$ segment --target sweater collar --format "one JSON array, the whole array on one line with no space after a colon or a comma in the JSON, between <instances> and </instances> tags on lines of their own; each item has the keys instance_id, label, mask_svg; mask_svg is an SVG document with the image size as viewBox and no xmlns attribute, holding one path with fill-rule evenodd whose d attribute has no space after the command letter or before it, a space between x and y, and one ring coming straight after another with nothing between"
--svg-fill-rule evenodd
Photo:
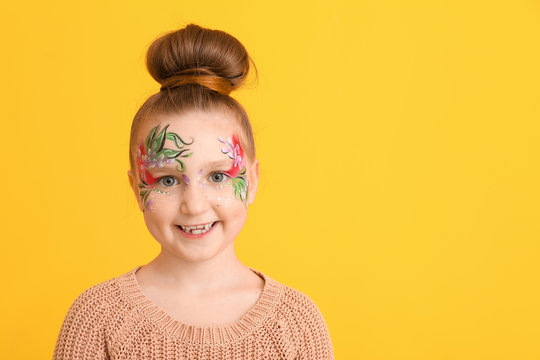
<instances>
[{"instance_id":1,"label":"sweater collar","mask_svg":"<svg viewBox=\"0 0 540 360\"><path fill-rule=\"evenodd\" d=\"M234 322L223 325L211 327L202 327L182 323L178 321L156 305L144 294L137 281L135 273L141 266L137 266L130 271L116 278L125 298L138 309L140 313L158 328L163 330L180 341L199 344L226 344L244 338L260 326L269 318L273 316L283 292L282 284L258 270L248 267L254 273L264 279L265 283L258 300L241 318Z\"/></svg>"}]
</instances>

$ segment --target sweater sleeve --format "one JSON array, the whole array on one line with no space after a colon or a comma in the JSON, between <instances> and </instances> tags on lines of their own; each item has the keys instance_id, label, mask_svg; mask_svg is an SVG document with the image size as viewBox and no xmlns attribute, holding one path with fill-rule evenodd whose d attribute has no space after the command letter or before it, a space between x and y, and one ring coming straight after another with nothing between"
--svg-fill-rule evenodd
<instances>
[{"instance_id":1,"label":"sweater sleeve","mask_svg":"<svg viewBox=\"0 0 540 360\"><path fill-rule=\"evenodd\" d=\"M62 323L54 350L53 356L53 360L74 359L108 359L105 337L105 327L108 309L106 302L96 296L94 289L90 288L79 295L71 305Z\"/></svg>"},{"instance_id":2,"label":"sweater sleeve","mask_svg":"<svg viewBox=\"0 0 540 360\"><path fill-rule=\"evenodd\" d=\"M312 345L307 348L309 353L302 356L301 359L333 360L334 358L333 347L330 336L329 331L323 316L320 310L314 302L308 297L307 307L309 316L306 320L307 322L305 337L307 343Z\"/></svg>"},{"instance_id":3,"label":"sweater sleeve","mask_svg":"<svg viewBox=\"0 0 540 360\"><path fill-rule=\"evenodd\" d=\"M290 288L286 302L290 304L287 308L294 309L288 316L288 321L294 334L294 339L298 353L298 360L333 360L334 356L333 347L329 332L324 317L316 304L310 297L295 289Z\"/></svg>"}]
</instances>

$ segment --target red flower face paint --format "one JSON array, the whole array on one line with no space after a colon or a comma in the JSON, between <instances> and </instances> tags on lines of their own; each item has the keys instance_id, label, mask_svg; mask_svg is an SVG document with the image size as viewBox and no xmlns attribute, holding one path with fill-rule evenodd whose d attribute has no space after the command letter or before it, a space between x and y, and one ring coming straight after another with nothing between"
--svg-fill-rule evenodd
<instances>
[{"instance_id":1,"label":"red flower face paint","mask_svg":"<svg viewBox=\"0 0 540 360\"><path fill-rule=\"evenodd\" d=\"M228 155L233 160L233 164L229 170L226 173L232 178L236 177L238 173L242 170L245 165L245 161L243 149L241 148L240 143L237 136L233 135L232 139L228 138L227 140L223 140L222 138L218 138L219 141L225 144L221 149L223 153Z\"/></svg>"},{"instance_id":2,"label":"red flower face paint","mask_svg":"<svg viewBox=\"0 0 540 360\"><path fill-rule=\"evenodd\" d=\"M175 133L166 131L169 125L160 130L160 125L156 125L149 133L144 144L140 144L137 150L137 165L140 181L139 185L140 193L143 202L144 208L146 208L148 197L151 191L162 193L167 193L153 187L158 180L149 170L151 168L161 168L165 165L177 162L181 166L176 169L181 172L185 171L185 166L181 158L185 158L190 157L193 153L184 154L190 149L183 149L184 145L189 145L193 143L193 140L188 143ZM172 140L180 150L176 150L165 148L164 145L166 139Z\"/></svg>"},{"instance_id":3,"label":"red flower face paint","mask_svg":"<svg viewBox=\"0 0 540 360\"><path fill-rule=\"evenodd\" d=\"M247 191L248 183L246 175L246 163L244 153L239 141L237 135L233 135L232 139L228 138L225 140L219 136L218 140L224 144L221 150L223 153L228 155L233 161L231 168L227 171L225 173L232 178L233 192L235 196L246 203L247 201Z\"/></svg>"},{"instance_id":4,"label":"red flower face paint","mask_svg":"<svg viewBox=\"0 0 540 360\"><path fill-rule=\"evenodd\" d=\"M137 164L138 169L140 176L142 182L147 184L148 185L152 185L158 180L151 173L148 169L148 168L143 159L147 159L145 147L141 144L138 149Z\"/></svg>"}]
</instances>

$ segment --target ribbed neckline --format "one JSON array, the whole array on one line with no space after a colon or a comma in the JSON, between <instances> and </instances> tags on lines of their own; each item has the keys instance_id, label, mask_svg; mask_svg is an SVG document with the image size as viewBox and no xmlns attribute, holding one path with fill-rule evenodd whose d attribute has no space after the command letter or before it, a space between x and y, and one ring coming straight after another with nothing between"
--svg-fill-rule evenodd
<instances>
[{"instance_id":1,"label":"ribbed neckline","mask_svg":"<svg viewBox=\"0 0 540 360\"><path fill-rule=\"evenodd\" d=\"M143 266L138 266L130 271L117 277L117 281L126 299L130 302L147 318L158 327L181 341L199 344L225 344L241 339L248 335L268 318L273 315L283 291L282 284L255 269L248 267L253 272L264 279L265 283L262 291L254 306L249 309L239 320L228 324L212 327L203 327L186 324L179 322L151 301L144 293L138 283L135 272Z\"/></svg>"}]
</instances>

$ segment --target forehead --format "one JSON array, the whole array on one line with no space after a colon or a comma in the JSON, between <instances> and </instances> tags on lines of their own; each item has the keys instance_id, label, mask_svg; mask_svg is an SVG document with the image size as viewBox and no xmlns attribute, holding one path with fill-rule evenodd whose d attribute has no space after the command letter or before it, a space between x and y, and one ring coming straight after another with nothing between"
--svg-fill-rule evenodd
<instances>
[{"instance_id":1,"label":"forehead","mask_svg":"<svg viewBox=\"0 0 540 360\"><path fill-rule=\"evenodd\" d=\"M180 115L174 114L155 115L148 118L139 126L137 137L138 144L143 141L151 130L157 125L165 126L169 125L167 132L176 132L176 133L190 136L201 135L209 133L213 133L218 134L238 132L240 127L237 119L230 114L225 112L209 111L191 111Z\"/></svg>"},{"instance_id":2,"label":"forehead","mask_svg":"<svg viewBox=\"0 0 540 360\"><path fill-rule=\"evenodd\" d=\"M237 134L243 143L244 134L242 132L238 120L232 115L226 112L208 111L192 111L182 114L161 114L150 117L141 123L136 135L136 145L144 144L146 138L153 128L159 125L160 130L167 126L167 133L174 133L187 142L194 142L188 147L196 154L204 154L207 150L216 148L220 150L221 144L217 139L230 137L234 134ZM174 148L172 140L166 140L164 146L170 148Z\"/></svg>"}]
</instances>

